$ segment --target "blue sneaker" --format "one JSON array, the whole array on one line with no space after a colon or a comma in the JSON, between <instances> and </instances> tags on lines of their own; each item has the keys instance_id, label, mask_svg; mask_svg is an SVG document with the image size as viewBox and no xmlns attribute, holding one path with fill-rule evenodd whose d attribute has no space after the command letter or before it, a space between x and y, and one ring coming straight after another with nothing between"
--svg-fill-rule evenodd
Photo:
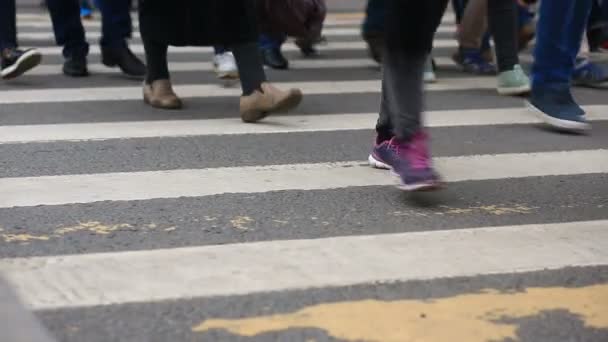
<instances>
[{"instance_id":1,"label":"blue sneaker","mask_svg":"<svg viewBox=\"0 0 608 342\"><path fill-rule=\"evenodd\" d=\"M591 62L589 59L583 58L577 58L572 80L573 85L578 86L594 88L608 88L608 68L603 65Z\"/></svg>"},{"instance_id":2,"label":"blue sneaker","mask_svg":"<svg viewBox=\"0 0 608 342\"><path fill-rule=\"evenodd\" d=\"M479 75L493 75L497 74L497 69L495 65L485 60L480 51L473 49L461 49L461 51L453 55L452 58L454 62L461 66L464 72Z\"/></svg>"},{"instance_id":3,"label":"blue sneaker","mask_svg":"<svg viewBox=\"0 0 608 342\"><path fill-rule=\"evenodd\" d=\"M388 167L399 179L399 189L407 191L424 191L435 190L441 187L441 181L439 176L433 168L429 151L427 135L423 132L419 132L414 136L410 142L403 142L395 137L390 140L381 143L375 147L370 157Z\"/></svg>"},{"instance_id":4,"label":"blue sneaker","mask_svg":"<svg viewBox=\"0 0 608 342\"><path fill-rule=\"evenodd\" d=\"M534 86L532 90L532 95L527 105L536 115L548 125L559 130L577 132L589 130L591 127L585 118L585 112L575 101L572 96L569 84L556 84L558 85Z\"/></svg>"}]
</instances>

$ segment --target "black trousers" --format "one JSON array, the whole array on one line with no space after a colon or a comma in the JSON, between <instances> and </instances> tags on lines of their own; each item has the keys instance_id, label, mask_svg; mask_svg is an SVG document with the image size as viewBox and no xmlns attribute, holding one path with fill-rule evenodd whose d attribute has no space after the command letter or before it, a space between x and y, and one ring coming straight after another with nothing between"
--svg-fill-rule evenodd
<instances>
[{"instance_id":1,"label":"black trousers","mask_svg":"<svg viewBox=\"0 0 608 342\"><path fill-rule=\"evenodd\" d=\"M16 20L16 13L15 0L0 0L0 51L9 48L13 48L17 47Z\"/></svg>"},{"instance_id":2,"label":"black trousers","mask_svg":"<svg viewBox=\"0 0 608 342\"><path fill-rule=\"evenodd\" d=\"M74 55L87 56L89 47L86 41L84 28L81 21L80 14L80 0L47 0L49 10L53 24L54 31L57 44L64 47L63 53L66 58ZM102 47L120 47L126 45L126 39L130 37L132 32L132 24L130 14L131 0L104 0L99 2L102 15L102 37L100 43Z\"/></svg>"}]
</instances>

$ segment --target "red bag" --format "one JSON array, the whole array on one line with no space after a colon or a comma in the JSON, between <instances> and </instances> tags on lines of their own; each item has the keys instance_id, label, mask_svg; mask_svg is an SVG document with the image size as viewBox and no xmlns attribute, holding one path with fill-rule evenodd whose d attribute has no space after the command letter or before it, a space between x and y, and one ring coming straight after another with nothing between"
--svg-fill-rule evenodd
<instances>
[{"instance_id":1,"label":"red bag","mask_svg":"<svg viewBox=\"0 0 608 342\"><path fill-rule=\"evenodd\" d=\"M321 37L323 26L327 11L325 0L257 0L258 18L261 31L267 34L284 34L302 39L315 40Z\"/></svg>"}]
</instances>

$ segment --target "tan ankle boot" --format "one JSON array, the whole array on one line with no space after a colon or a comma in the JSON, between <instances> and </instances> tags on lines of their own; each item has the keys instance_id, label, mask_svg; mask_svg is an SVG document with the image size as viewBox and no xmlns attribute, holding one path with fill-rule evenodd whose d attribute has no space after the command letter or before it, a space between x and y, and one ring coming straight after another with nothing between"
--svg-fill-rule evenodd
<instances>
[{"instance_id":1,"label":"tan ankle boot","mask_svg":"<svg viewBox=\"0 0 608 342\"><path fill-rule=\"evenodd\" d=\"M178 109L182 107L182 103L173 90L170 81L166 79L157 80L148 85L144 83L143 94L144 98L144 102L152 106L157 108L168 109Z\"/></svg>"},{"instance_id":2,"label":"tan ankle boot","mask_svg":"<svg viewBox=\"0 0 608 342\"><path fill-rule=\"evenodd\" d=\"M251 123L258 121L273 113L286 112L298 106L303 98L302 92L298 89L291 89L288 91L282 91L268 83L263 83L261 86L262 91L256 90L250 95L241 97L240 106L241 117L244 122Z\"/></svg>"}]
</instances>

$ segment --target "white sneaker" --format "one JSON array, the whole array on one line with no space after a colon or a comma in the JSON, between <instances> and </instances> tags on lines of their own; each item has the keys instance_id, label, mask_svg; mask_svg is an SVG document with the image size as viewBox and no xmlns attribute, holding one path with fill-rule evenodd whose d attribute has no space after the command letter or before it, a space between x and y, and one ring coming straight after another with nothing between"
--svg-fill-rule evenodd
<instances>
[{"instance_id":1,"label":"white sneaker","mask_svg":"<svg viewBox=\"0 0 608 342\"><path fill-rule=\"evenodd\" d=\"M238 70L234 56L231 52L224 52L226 53L217 54L213 57L213 61L214 69L219 79L228 80L239 79L239 74Z\"/></svg>"},{"instance_id":2,"label":"white sneaker","mask_svg":"<svg viewBox=\"0 0 608 342\"><path fill-rule=\"evenodd\" d=\"M433 61L432 57L428 57L426 62L425 64L423 77L423 81L426 83L433 83L437 82L437 78L434 69Z\"/></svg>"}]
</instances>

